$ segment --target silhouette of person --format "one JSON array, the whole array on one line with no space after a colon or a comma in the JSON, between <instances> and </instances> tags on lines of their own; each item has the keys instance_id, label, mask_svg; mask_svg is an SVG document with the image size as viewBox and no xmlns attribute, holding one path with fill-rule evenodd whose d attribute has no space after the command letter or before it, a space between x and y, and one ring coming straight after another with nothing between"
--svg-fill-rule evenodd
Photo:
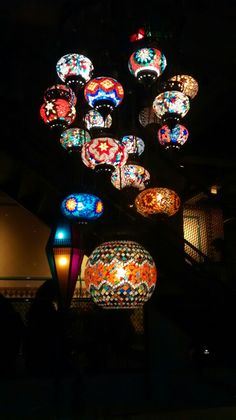
<instances>
[{"instance_id":1,"label":"silhouette of person","mask_svg":"<svg viewBox=\"0 0 236 420\"><path fill-rule=\"evenodd\" d=\"M0 293L0 332L1 336L0 355L0 375L6 376L7 375L12 375L16 374L17 360L19 354L20 348L23 342L24 332L24 324L22 319L20 315L14 308L10 301L6 298Z\"/></svg>"},{"instance_id":2,"label":"silhouette of person","mask_svg":"<svg viewBox=\"0 0 236 420\"><path fill-rule=\"evenodd\" d=\"M49 375L53 374L56 368L56 362L57 340L59 329L59 323L56 304L56 295L57 291L56 284L51 280L47 280L39 287L34 300L27 314L26 336L24 349L25 353L25 358L26 368L29 373L36 375Z\"/></svg>"}]
</instances>

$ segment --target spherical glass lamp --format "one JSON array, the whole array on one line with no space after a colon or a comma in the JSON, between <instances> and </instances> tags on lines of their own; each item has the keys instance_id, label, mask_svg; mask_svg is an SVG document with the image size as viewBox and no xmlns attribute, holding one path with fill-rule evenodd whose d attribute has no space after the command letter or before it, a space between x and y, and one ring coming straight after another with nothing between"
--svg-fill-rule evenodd
<instances>
[{"instance_id":1,"label":"spherical glass lamp","mask_svg":"<svg viewBox=\"0 0 236 420\"><path fill-rule=\"evenodd\" d=\"M56 65L56 70L58 77L75 91L82 89L87 82L91 79L94 68L92 63L90 59L81 54L71 53L72 54L67 54L61 57L58 61Z\"/></svg>"},{"instance_id":2,"label":"spherical glass lamp","mask_svg":"<svg viewBox=\"0 0 236 420\"><path fill-rule=\"evenodd\" d=\"M88 131L85 130L80 128L69 128L61 133L60 139L60 143L64 149L65 148L69 153L72 152L81 151L83 145L91 140L91 137Z\"/></svg>"},{"instance_id":3,"label":"spherical glass lamp","mask_svg":"<svg viewBox=\"0 0 236 420\"><path fill-rule=\"evenodd\" d=\"M140 124L144 127L146 127L152 124L156 124L157 125L161 124L161 119L157 117L157 116L154 111L152 106L148 107L146 107L142 109L139 113L139 116L138 116Z\"/></svg>"},{"instance_id":4,"label":"spherical glass lamp","mask_svg":"<svg viewBox=\"0 0 236 420\"><path fill-rule=\"evenodd\" d=\"M98 197L94 195L86 193L78 193L80 194L74 193L76 194L71 194L65 198L62 202L61 207L61 211L64 216L69 219L84 223L98 219L104 212L104 208L102 200Z\"/></svg>"},{"instance_id":5,"label":"spherical glass lamp","mask_svg":"<svg viewBox=\"0 0 236 420\"><path fill-rule=\"evenodd\" d=\"M44 94L44 100L45 102L50 101L53 99L63 99L67 101L72 105L75 106L77 101L77 98L74 92L71 88L66 85L62 84L56 84L46 89L45 93Z\"/></svg>"},{"instance_id":6,"label":"spherical glass lamp","mask_svg":"<svg viewBox=\"0 0 236 420\"><path fill-rule=\"evenodd\" d=\"M66 128L74 122L76 115L76 110L74 106L73 106L67 101L63 99L53 99L46 102L41 106L40 111L40 115L43 121L48 124L50 128L54 128L58 127L62 129Z\"/></svg>"},{"instance_id":7,"label":"spherical glass lamp","mask_svg":"<svg viewBox=\"0 0 236 420\"><path fill-rule=\"evenodd\" d=\"M149 85L153 84L162 73L165 69L167 64L166 58L162 52L155 48L150 48L144 47L146 48L141 48L134 52L132 54L129 59L128 63L128 67L131 74L136 77L139 82L144 84Z\"/></svg>"},{"instance_id":8,"label":"spherical glass lamp","mask_svg":"<svg viewBox=\"0 0 236 420\"><path fill-rule=\"evenodd\" d=\"M112 173L111 178L111 182L114 187L120 190L126 188L134 188L141 191L146 187L150 179L150 175L148 171L143 167L139 165L133 164L127 164L120 168L116 168Z\"/></svg>"},{"instance_id":9,"label":"spherical glass lamp","mask_svg":"<svg viewBox=\"0 0 236 420\"><path fill-rule=\"evenodd\" d=\"M128 158L128 154L124 146L117 140L113 138L109 137L99 137L91 140L87 143L83 145L81 153L81 157L84 164L90 169L94 169L98 172L99 170L106 171L113 171L115 167L119 167L123 166L126 162Z\"/></svg>"},{"instance_id":10,"label":"spherical glass lamp","mask_svg":"<svg viewBox=\"0 0 236 420\"><path fill-rule=\"evenodd\" d=\"M153 109L158 118L165 122L169 119L174 120L177 122L187 114L190 108L190 104L188 96L183 93L179 91L165 91L156 96L153 102Z\"/></svg>"},{"instance_id":11,"label":"spherical glass lamp","mask_svg":"<svg viewBox=\"0 0 236 420\"><path fill-rule=\"evenodd\" d=\"M192 99L197 95L199 88L198 82L191 76L189 75L182 74L180 75L176 75L170 78L171 81L176 81L181 83L183 87L183 93L189 97L191 99Z\"/></svg>"},{"instance_id":12,"label":"spherical glass lamp","mask_svg":"<svg viewBox=\"0 0 236 420\"><path fill-rule=\"evenodd\" d=\"M135 200L135 206L137 211L141 214L146 217L153 215L159 214L163 214L168 216L172 216L179 210L180 206L180 199L176 192L170 189L166 188L149 188L144 190L139 193Z\"/></svg>"},{"instance_id":13,"label":"spherical glass lamp","mask_svg":"<svg viewBox=\"0 0 236 420\"><path fill-rule=\"evenodd\" d=\"M155 263L152 257L144 247L135 241L124 240L116 241L104 242L93 250L87 261L84 273L84 280L87 288L94 302L98 305L104 308L118 309L133 308L142 306L149 300L153 293L156 285L157 277L157 271Z\"/></svg>"},{"instance_id":14,"label":"spherical glass lamp","mask_svg":"<svg viewBox=\"0 0 236 420\"><path fill-rule=\"evenodd\" d=\"M161 145L162 146L167 149L170 148L174 148L178 149L187 141L189 134L189 133L186 127L180 124L176 124L172 127L171 127L166 124L165 123L158 131L158 140Z\"/></svg>"},{"instance_id":15,"label":"spherical glass lamp","mask_svg":"<svg viewBox=\"0 0 236 420\"><path fill-rule=\"evenodd\" d=\"M85 125L88 130L89 130L95 129L110 128L112 124L112 118L110 114L108 114L105 118L105 120L103 117L99 112L94 109L90 109L86 114L84 118Z\"/></svg>"},{"instance_id":16,"label":"spherical glass lamp","mask_svg":"<svg viewBox=\"0 0 236 420\"><path fill-rule=\"evenodd\" d=\"M144 142L141 138L134 135L126 135L121 138L121 144L123 144L125 146L126 150L129 155L135 155L139 156L144 152L145 146Z\"/></svg>"},{"instance_id":17,"label":"spherical glass lamp","mask_svg":"<svg viewBox=\"0 0 236 420\"><path fill-rule=\"evenodd\" d=\"M86 100L90 106L101 113L104 119L110 113L114 110L114 108L120 105L123 99L124 95L124 90L122 86L118 81L113 78L109 77L98 77L89 81L85 87L84 91L84 95Z\"/></svg>"}]
</instances>

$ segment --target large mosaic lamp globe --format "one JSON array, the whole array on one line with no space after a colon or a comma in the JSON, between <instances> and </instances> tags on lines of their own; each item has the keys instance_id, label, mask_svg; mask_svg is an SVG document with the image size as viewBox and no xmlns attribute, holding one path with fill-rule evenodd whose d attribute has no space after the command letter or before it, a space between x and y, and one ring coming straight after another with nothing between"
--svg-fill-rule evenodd
<instances>
[{"instance_id":1,"label":"large mosaic lamp globe","mask_svg":"<svg viewBox=\"0 0 236 420\"><path fill-rule=\"evenodd\" d=\"M43 104L40 109L40 115L45 124L46 124L51 128L60 128L61 130L65 129L73 123L75 119L76 115L76 111L75 107L70 104L67 100L61 99L53 99L49 101L47 101Z\"/></svg>"},{"instance_id":2,"label":"large mosaic lamp globe","mask_svg":"<svg viewBox=\"0 0 236 420\"><path fill-rule=\"evenodd\" d=\"M148 86L154 83L164 71L166 67L167 63L166 58L162 52L155 48L149 47L145 47L139 49L132 53L129 59L128 63L128 67L131 74L141 83Z\"/></svg>"},{"instance_id":3,"label":"large mosaic lamp globe","mask_svg":"<svg viewBox=\"0 0 236 420\"><path fill-rule=\"evenodd\" d=\"M77 101L77 98L74 92L71 88L64 84L56 84L52 86L48 87L44 93L44 100L45 102L50 101L53 99L63 99L67 101L72 105L75 106Z\"/></svg>"},{"instance_id":4,"label":"large mosaic lamp globe","mask_svg":"<svg viewBox=\"0 0 236 420\"><path fill-rule=\"evenodd\" d=\"M111 182L114 187L120 190L127 188L129 189L131 188L136 189L141 191L146 187L149 182L150 178L150 174L145 168L140 165L134 164L127 164L120 168L117 168L112 172L111 177Z\"/></svg>"},{"instance_id":5,"label":"large mosaic lamp globe","mask_svg":"<svg viewBox=\"0 0 236 420\"><path fill-rule=\"evenodd\" d=\"M69 128L61 133L60 139L60 143L62 147L68 151L68 153L74 152L81 151L83 145L91 140L91 137L88 131L80 128Z\"/></svg>"},{"instance_id":6,"label":"large mosaic lamp globe","mask_svg":"<svg viewBox=\"0 0 236 420\"><path fill-rule=\"evenodd\" d=\"M155 263L149 252L141 245L135 241L123 240L104 242L93 250L87 261L84 273L84 279L87 289L91 296L94 303L104 308L119 309L129 309L142 306L149 300L153 293L156 285L157 277L157 271Z\"/></svg>"},{"instance_id":7,"label":"large mosaic lamp globe","mask_svg":"<svg viewBox=\"0 0 236 420\"><path fill-rule=\"evenodd\" d=\"M96 220L101 217L104 211L104 206L102 200L98 197L92 194L86 193L76 193L68 195L62 202L61 205L61 211L64 216L69 219L82 223L86 223Z\"/></svg>"},{"instance_id":8,"label":"large mosaic lamp globe","mask_svg":"<svg viewBox=\"0 0 236 420\"><path fill-rule=\"evenodd\" d=\"M100 112L104 118L113 111L116 107L120 105L123 100L124 96L124 91L123 87L116 79L109 77L97 77L89 81L85 87L84 91L84 95L86 100L90 107Z\"/></svg>"},{"instance_id":9,"label":"large mosaic lamp globe","mask_svg":"<svg viewBox=\"0 0 236 420\"><path fill-rule=\"evenodd\" d=\"M184 145L188 138L189 134L189 133L186 127L180 124L175 124L173 127L166 124L162 126L161 126L158 131L158 140L161 146L162 146L166 149L180 149L181 146Z\"/></svg>"},{"instance_id":10,"label":"large mosaic lamp globe","mask_svg":"<svg viewBox=\"0 0 236 420\"><path fill-rule=\"evenodd\" d=\"M171 90L169 91L162 92L158 95L157 95L153 102L153 108L154 112L158 118L165 122L169 120L179 122L179 120L183 118L188 112L190 108L190 102L188 96L182 92L177 90Z\"/></svg>"},{"instance_id":11,"label":"large mosaic lamp globe","mask_svg":"<svg viewBox=\"0 0 236 420\"><path fill-rule=\"evenodd\" d=\"M175 215L178 211L181 204L180 199L177 193L171 189L154 187L155 188L149 188L142 191L138 194L135 200L135 205L137 212L146 217L158 214L165 215L169 217Z\"/></svg>"},{"instance_id":12,"label":"large mosaic lamp globe","mask_svg":"<svg viewBox=\"0 0 236 420\"><path fill-rule=\"evenodd\" d=\"M74 292L77 280L80 273L81 266L84 255L83 242L79 226L66 220L61 220L52 228L49 237L46 247L46 253L53 280L57 286L58 292L58 301L59 307L62 311L69 309Z\"/></svg>"},{"instance_id":13,"label":"large mosaic lamp globe","mask_svg":"<svg viewBox=\"0 0 236 420\"><path fill-rule=\"evenodd\" d=\"M96 170L96 172L102 171L106 171L110 172L114 170L114 168L124 166L128 158L128 154L124 146L117 140L113 138L109 137L99 137L91 140L87 143L83 145L81 153L81 157L83 162L87 167L91 169Z\"/></svg>"},{"instance_id":14,"label":"large mosaic lamp globe","mask_svg":"<svg viewBox=\"0 0 236 420\"><path fill-rule=\"evenodd\" d=\"M56 70L57 74L61 81L65 82L68 86L72 88L76 93L83 88L86 83L91 79L94 68L92 63L90 59L84 55L75 53L70 53L72 54L67 54L61 57L58 61L56 65Z\"/></svg>"}]
</instances>

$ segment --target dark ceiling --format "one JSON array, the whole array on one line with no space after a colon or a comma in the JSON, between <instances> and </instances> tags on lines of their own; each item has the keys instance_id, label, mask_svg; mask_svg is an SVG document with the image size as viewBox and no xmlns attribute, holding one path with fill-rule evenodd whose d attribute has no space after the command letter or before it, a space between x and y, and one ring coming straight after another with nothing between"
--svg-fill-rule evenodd
<instances>
[{"instance_id":1,"label":"dark ceiling","mask_svg":"<svg viewBox=\"0 0 236 420\"><path fill-rule=\"evenodd\" d=\"M39 109L42 103L45 89L57 81L55 66L61 56L70 52L78 52L89 56L95 66L94 76L105 75L116 77L124 86L126 96L121 106L114 111L114 135L119 135L135 128L146 143L144 162L151 175L151 185L174 187L184 202L196 193L209 191L211 183L221 184L221 199L227 215L235 211L236 183L236 171L234 121L235 79L234 75L236 62L235 46L236 42L235 20L236 16L236 3L228 0L218 4L213 1L155 0L140 4L131 1L115 2L107 0L94 2L76 1L22 1L12 0L1 5L2 55L2 83L3 111L1 145L0 180L2 189L11 195L49 224L58 212L58 205L62 197L74 189L99 191L108 206L107 216L111 222L122 215L129 221L140 221L139 215L125 206L121 193L82 164L79 156L69 156L59 143L58 139L39 117ZM155 92L155 86L149 91L138 84L128 70L127 63L132 47L129 41L129 35L142 25L148 25L158 36L159 44L167 59L167 70L163 77L180 71L193 76L199 82L199 93L191 103L191 108L184 121L190 133L188 141L173 160L159 146L156 136L157 127L144 129L138 122L138 113L144 106L151 105ZM80 119L85 104L81 93L77 112Z\"/></svg>"}]
</instances>

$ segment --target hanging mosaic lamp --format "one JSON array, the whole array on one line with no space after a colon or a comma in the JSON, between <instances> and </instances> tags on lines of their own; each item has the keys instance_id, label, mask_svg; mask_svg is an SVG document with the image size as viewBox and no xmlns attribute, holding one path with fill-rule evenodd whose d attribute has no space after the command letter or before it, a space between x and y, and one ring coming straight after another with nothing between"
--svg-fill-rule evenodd
<instances>
[{"instance_id":1,"label":"hanging mosaic lamp","mask_svg":"<svg viewBox=\"0 0 236 420\"><path fill-rule=\"evenodd\" d=\"M143 167L139 165L133 164L127 164L120 168L116 168L112 173L111 178L111 182L114 187L120 190L126 188L134 188L141 191L146 187L150 179L150 175L148 171Z\"/></svg>"},{"instance_id":2,"label":"hanging mosaic lamp","mask_svg":"<svg viewBox=\"0 0 236 420\"><path fill-rule=\"evenodd\" d=\"M166 188L149 188L139 193L135 200L135 206L137 211L141 214L146 217L157 214L163 214L168 216L172 216L179 210L180 206L180 199L176 192L170 189Z\"/></svg>"},{"instance_id":3,"label":"hanging mosaic lamp","mask_svg":"<svg viewBox=\"0 0 236 420\"><path fill-rule=\"evenodd\" d=\"M71 222L64 220L57 223L55 227L51 231L46 247L46 253L52 276L58 287L58 300L60 309L65 310L70 307L76 284L79 275L84 254L82 237L78 227L78 225L69 223Z\"/></svg>"},{"instance_id":4,"label":"hanging mosaic lamp","mask_svg":"<svg viewBox=\"0 0 236 420\"><path fill-rule=\"evenodd\" d=\"M75 106L77 102L77 98L74 92L71 88L64 84L56 84L46 89L44 93L44 100L45 102L50 101L53 99L63 99L67 101L73 106Z\"/></svg>"},{"instance_id":5,"label":"hanging mosaic lamp","mask_svg":"<svg viewBox=\"0 0 236 420\"><path fill-rule=\"evenodd\" d=\"M156 96L153 102L153 109L157 117L161 119L164 122L168 121L169 119L173 121L174 120L177 122L187 114L190 108L190 104L189 99L184 93L179 91L174 90L172 91L167 91L163 92Z\"/></svg>"},{"instance_id":6,"label":"hanging mosaic lamp","mask_svg":"<svg viewBox=\"0 0 236 420\"><path fill-rule=\"evenodd\" d=\"M109 137L99 137L91 140L87 143L83 145L81 153L81 157L83 162L88 168L93 169L97 171L108 171L110 172L114 170L114 167L119 167L123 166L126 162L128 158L128 154L124 146L117 140L113 138Z\"/></svg>"},{"instance_id":7,"label":"hanging mosaic lamp","mask_svg":"<svg viewBox=\"0 0 236 420\"><path fill-rule=\"evenodd\" d=\"M64 216L69 219L84 223L95 220L101 217L104 211L103 201L98 197L94 195L86 193L74 193L76 194L71 194L65 198L62 202L61 207L61 211Z\"/></svg>"},{"instance_id":8,"label":"hanging mosaic lamp","mask_svg":"<svg viewBox=\"0 0 236 420\"><path fill-rule=\"evenodd\" d=\"M157 79L164 71L166 67L167 63L166 58L162 52L155 48L144 47L137 50L137 51L133 52L129 59L128 63L128 67L131 74L141 83L148 86L154 83Z\"/></svg>"},{"instance_id":9,"label":"hanging mosaic lamp","mask_svg":"<svg viewBox=\"0 0 236 420\"><path fill-rule=\"evenodd\" d=\"M41 106L40 111L40 115L45 124L48 124L50 128L58 128L65 129L74 122L76 115L76 110L74 106L73 106L67 101L63 99L53 99L46 102Z\"/></svg>"},{"instance_id":10,"label":"hanging mosaic lamp","mask_svg":"<svg viewBox=\"0 0 236 420\"><path fill-rule=\"evenodd\" d=\"M60 143L64 149L65 148L69 153L74 152L81 151L83 145L91 140L91 137L88 131L85 130L80 128L69 128L61 133L60 139Z\"/></svg>"},{"instance_id":11,"label":"hanging mosaic lamp","mask_svg":"<svg viewBox=\"0 0 236 420\"><path fill-rule=\"evenodd\" d=\"M122 145L126 148L127 153L130 155L140 156L144 151L145 147L144 141L141 138L134 135L126 135L122 137L120 141Z\"/></svg>"},{"instance_id":12,"label":"hanging mosaic lamp","mask_svg":"<svg viewBox=\"0 0 236 420\"><path fill-rule=\"evenodd\" d=\"M77 93L77 91L82 89L87 82L91 79L94 68L91 60L83 55L75 53L70 53L72 54L67 54L61 57L58 61L56 65L56 71L59 78L69 86Z\"/></svg>"},{"instance_id":13,"label":"hanging mosaic lamp","mask_svg":"<svg viewBox=\"0 0 236 420\"><path fill-rule=\"evenodd\" d=\"M186 127L180 124L176 124L172 127L165 124L158 130L158 139L159 143L166 149L171 148L181 149L179 148L187 141L189 134L189 133Z\"/></svg>"},{"instance_id":14,"label":"hanging mosaic lamp","mask_svg":"<svg viewBox=\"0 0 236 420\"><path fill-rule=\"evenodd\" d=\"M95 129L110 128L112 124L112 118L110 114L108 114L103 120L103 117L99 112L94 109L90 109L85 115L84 120L86 128L89 130Z\"/></svg>"},{"instance_id":15,"label":"hanging mosaic lamp","mask_svg":"<svg viewBox=\"0 0 236 420\"><path fill-rule=\"evenodd\" d=\"M171 77L169 80L171 81L175 81L180 82L183 86L183 93L189 97L191 99L192 99L197 95L199 88L198 82L191 76L190 75L180 74L181 75L176 75Z\"/></svg>"},{"instance_id":16,"label":"hanging mosaic lamp","mask_svg":"<svg viewBox=\"0 0 236 420\"><path fill-rule=\"evenodd\" d=\"M84 274L84 280L87 288L94 302L98 305L104 308L123 309L128 308L128 309L142 306L149 300L153 293L156 285L157 277L157 271L154 260L147 250L141 245L135 241L123 240L118 241L112 241L103 243L93 250L87 261Z\"/></svg>"},{"instance_id":17,"label":"hanging mosaic lamp","mask_svg":"<svg viewBox=\"0 0 236 420\"><path fill-rule=\"evenodd\" d=\"M101 113L104 119L114 110L114 108L120 105L124 97L124 90L122 86L118 81L113 78L109 77L98 77L89 81L85 87L84 91L84 95L87 102L91 108L93 108Z\"/></svg>"},{"instance_id":18,"label":"hanging mosaic lamp","mask_svg":"<svg viewBox=\"0 0 236 420\"><path fill-rule=\"evenodd\" d=\"M141 110L138 117L140 124L144 127L146 127L152 124L158 125L161 124L161 120L155 113L152 106L150 107L146 107Z\"/></svg>"}]
</instances>

